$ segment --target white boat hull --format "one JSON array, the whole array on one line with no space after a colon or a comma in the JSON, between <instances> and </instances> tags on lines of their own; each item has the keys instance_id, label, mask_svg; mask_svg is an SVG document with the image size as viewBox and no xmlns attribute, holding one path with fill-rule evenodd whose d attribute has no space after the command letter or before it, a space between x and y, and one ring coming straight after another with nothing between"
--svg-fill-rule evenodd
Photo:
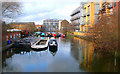
<instances>
[{"instance_id":1,"label":"white boat hull","mask_svg":"<svg viewBox=\"0 0 120 74\"><path fill-rule=\"evenodd\" d=\"M41 41L41 40L37 41L35 44L31 45L31 48L34 49L44 49L48 47L48 45L49 39L45 39L46 40L47 40L45 44L46 45L37 45L37 43ZM42 41L43 40L44 40L43 38Z\"/></svg>"}]
</instances>

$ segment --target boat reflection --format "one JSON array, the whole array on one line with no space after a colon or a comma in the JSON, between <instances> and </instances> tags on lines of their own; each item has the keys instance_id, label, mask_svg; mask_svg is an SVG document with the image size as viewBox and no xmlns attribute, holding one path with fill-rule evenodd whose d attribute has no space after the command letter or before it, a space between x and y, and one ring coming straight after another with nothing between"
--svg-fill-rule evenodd
<instances>
[{"instance_id":1,"label":"boat reflection","mask_svg":"<svg viewBox=\"0 0 120 74\"><path fill-rule=\"evenodd\" d=\"M49 47L49 50L52 55L55 56L58 49L56 48L58 47Z\"/></svg>"},{"instance_id":2,"label":"boat reflection","mask_svg":"<svg viewBox=\"0 0 120 74\"><path fill-rule=\"evenodd\" d=\"M32 49L32 50L37 52L44 51L48 49L48 47L40 49Z\"/></svg>"}]
</instances>

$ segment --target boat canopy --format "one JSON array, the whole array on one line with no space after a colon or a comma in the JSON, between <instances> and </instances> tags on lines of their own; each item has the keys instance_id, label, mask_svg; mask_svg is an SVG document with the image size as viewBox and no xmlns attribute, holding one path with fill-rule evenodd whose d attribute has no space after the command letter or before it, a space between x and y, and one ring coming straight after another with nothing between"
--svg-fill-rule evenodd
<instances>
[{"instance_id":1,"label":"boat canopy","mask_svg":"<svg viewBox=\"0 0 120 74\"><path fill-rule=\"evenodd\" d=\"M35 32L35 34L41 34L41 32Z\"/></svg>"},{"instance_id":2,"label":"boat canopy","mask_svg":"<svg viewBox=\"0 0 120 74\"><path fill-rule=\"evenodd\" d=\"M40 34L43 35L45 35L45 33Z\"/></svg>"}]
</instances>

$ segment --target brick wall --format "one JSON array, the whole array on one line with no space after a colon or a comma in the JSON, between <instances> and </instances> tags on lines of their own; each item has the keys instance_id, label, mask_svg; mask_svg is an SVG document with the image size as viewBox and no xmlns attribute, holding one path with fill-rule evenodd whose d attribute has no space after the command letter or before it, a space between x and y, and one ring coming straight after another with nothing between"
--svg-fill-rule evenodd
<instances>
[{"instance_id":1,"label":"brick wall","mask_svg":"<svg viewBox=\"0 0 120 74\"><path fill-rule=\"evenodd\" d=\"M12 39L21 38L21 32L8 32L6 36L6 40Z\"/></svg>"}]
</instances>

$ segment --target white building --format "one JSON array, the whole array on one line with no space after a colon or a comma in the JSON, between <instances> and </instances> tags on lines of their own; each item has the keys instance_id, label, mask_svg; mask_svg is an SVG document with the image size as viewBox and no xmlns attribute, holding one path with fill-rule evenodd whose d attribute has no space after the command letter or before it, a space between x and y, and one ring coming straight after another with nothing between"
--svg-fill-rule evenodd
<instances>
[{"instance_id":1,"label":"white building","mask_svg":"<svg viewBox=\"0 0 120 74\"><path fill-rule=\"evenodd\" d=\"M45 19L47 20L43 20L43 24L45 27L45 31L51 32L55 32L58 28L59 30L59 20L55 19Z\"/></svg>"},{"instance_id":2,"label":"white building","mask_svg":"<svg viewBox=\"0 0 120 74\"><path fill-rule=\"evenodd\" d=\"M71 15L71 24L74 25L75 29L74 27L74 31L79 31L80 30L79 25L80 27L80 6L74 10Z\"/></svg>"}]
</instances>

